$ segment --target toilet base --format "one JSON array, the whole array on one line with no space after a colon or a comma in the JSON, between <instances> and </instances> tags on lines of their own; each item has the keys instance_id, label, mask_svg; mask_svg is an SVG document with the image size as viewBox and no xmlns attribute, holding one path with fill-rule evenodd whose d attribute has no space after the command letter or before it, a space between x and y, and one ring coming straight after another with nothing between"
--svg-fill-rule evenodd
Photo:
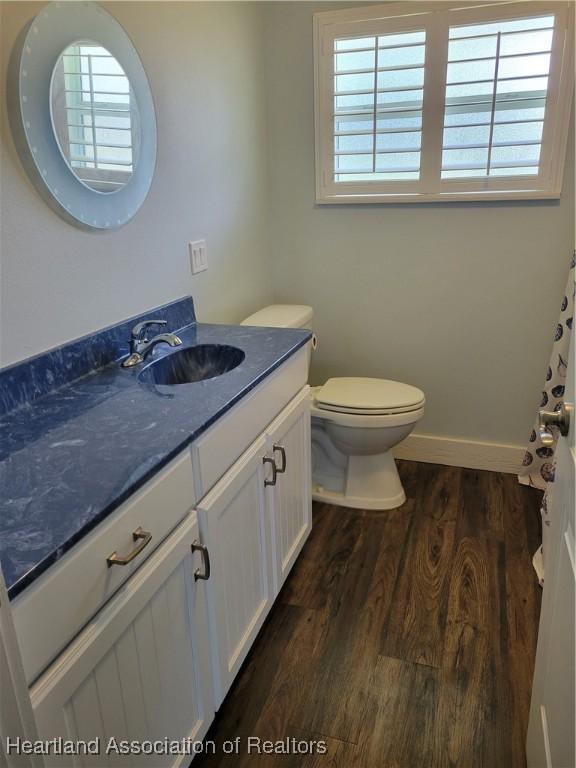
<instances>
[{"instance_id":1,"label":"toilet base","mask_svg":"<svg viewBox=\"0 0 576 768\"><path fill-rule=\"evenodd\" d=\"M352 508L376 510L388 510L400 507L407 500L400 480L394 459L390 452L382 454L365 456L349 456L342 483L338 483L338 489L322 485L321 480L313 477L312 497L314 500Z\"/></svg>"},{"instance_id":2,"label":"toilet base","mask_svg":"<svg viewBox=\"0 0 576 768\"><path fill-rule=\"evenodd\" d=\"M319 502L323 502L339 506L357 509L376 510L384 511L401 507L407 501L404 491L396 497L392 497L377 499L372 499L364 497L350 497L345 494L325 489L321 486L317 486L312 488L312 499Z\"/></svg>"}]
</instances>

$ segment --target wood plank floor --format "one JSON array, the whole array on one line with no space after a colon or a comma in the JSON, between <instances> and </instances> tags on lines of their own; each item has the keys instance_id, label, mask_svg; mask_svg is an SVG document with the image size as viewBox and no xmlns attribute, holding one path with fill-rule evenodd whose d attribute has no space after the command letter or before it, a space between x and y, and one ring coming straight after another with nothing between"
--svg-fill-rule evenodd
<instances>
[{"instance_id":1,"label":"wood plank floor","mask_svg":"<svg viewBox=\"0 0 576 768\"><path fill-rule=\"evenodd\" d=\"M314 530L207 737L218 744L217 754L198 756L193 768L215 768L222 766L288 768L525 768L524 746L540 605L540 591L531 567L531 555L539 543L539 492L519 485L516 476L412 462L398 462L408 501L400 510L371 512L314 504ZM268 739L325 740L327 754L303 755L248 755L245 748L248 735ZM241 736L240 755L223 755L221 744Z\"/></svg>"}]
</instances>

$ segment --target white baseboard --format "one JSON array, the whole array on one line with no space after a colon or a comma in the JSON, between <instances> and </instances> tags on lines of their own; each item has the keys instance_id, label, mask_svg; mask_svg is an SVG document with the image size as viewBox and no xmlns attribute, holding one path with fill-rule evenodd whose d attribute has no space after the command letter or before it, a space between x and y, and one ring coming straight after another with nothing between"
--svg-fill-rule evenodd
<instances>
[{"instance_id":1,"label":"white baseboard","mask_svg":"<svg viewBox=\"0 0 576 768\"><path fill-rule=\"evenodd\" d=\"M393 450L395 458L432 463L516 474L521 466L525 448L520 445L474 441L432 435L412 434Z\"/></svg>"}]
</instances>

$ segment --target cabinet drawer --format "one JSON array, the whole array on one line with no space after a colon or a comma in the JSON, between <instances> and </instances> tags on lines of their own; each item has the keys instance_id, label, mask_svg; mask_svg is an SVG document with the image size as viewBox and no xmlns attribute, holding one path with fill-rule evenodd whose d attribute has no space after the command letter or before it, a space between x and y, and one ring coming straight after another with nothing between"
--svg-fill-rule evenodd
<instances>
[{"instance_id":1,"label":"cabinet drawer","mask_svg":"<svg viewBox=\"0 0 576 768\"><path fill-rule=\"evenodd\" d=\"M194 443L192 447L192 454L196 471L197 488L200 498L206 494L244 451L306 383L308 375L308 349L304 346L256 388Z\"/></svg>"},{"instance_id":2,"label":"cabinet drawer","mask_svg":"<svg viewBox=\"0 0 576 768\"><path fill-rule=\"evenodd\" d=\"M138 568L193 507L195 499L191 454L185 451L84 538L12 603L15 625L27 680L31 682L95 614L110 597ZM139 528L150 534L150 540L131 562L125 565L108 565L107 560L114 552L123 557L147 540L133 538L133 532Z\"/></svg>"}]
</instances>

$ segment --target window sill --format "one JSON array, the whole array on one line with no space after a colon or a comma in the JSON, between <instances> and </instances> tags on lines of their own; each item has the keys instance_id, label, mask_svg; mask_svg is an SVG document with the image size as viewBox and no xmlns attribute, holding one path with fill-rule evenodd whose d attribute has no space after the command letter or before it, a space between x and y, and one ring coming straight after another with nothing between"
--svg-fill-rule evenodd
<instances>
[{"instance_id":1,"label":"window sill","mask_svg":"<svg viewBox=\"0 0 576 768\"><path fill-rule=\"evenodd\" d=\"M317 194L315 202L319 205L350 204L368 204L407 203L468 202L513 201L532 200L549 200L558 199L562 196L560 190L516 190L510 191L497 190L481 192L475 191L467 193L461 192L450 192L427 194L422 193L388 194L352 194L348 193L338 194Z\"/></svg>"}]
</instances>

